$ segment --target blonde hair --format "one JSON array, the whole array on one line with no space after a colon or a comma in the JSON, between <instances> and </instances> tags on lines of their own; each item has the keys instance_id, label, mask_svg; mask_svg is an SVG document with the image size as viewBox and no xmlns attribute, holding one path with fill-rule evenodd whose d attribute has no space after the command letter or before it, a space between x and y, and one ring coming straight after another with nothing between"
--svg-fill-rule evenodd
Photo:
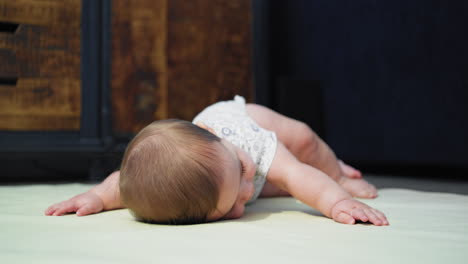
<instances>
[{"instance_id":1,"label":"blonde hair","mask_svg":"<svg viewBox=\"0 0 468 264\"><path fill-rule=\"evenodd\" d=\"M220 138L205 130L187 121L173 120L156 121L144 128L129 144L125 152L121 166L120 179L120 191L122 200L125 206L129 208L134 216L140 221L170 224L187 224L205 222L208 215L215 210L219 196L219 187L221 183L223 170L223 161L218 154L219 148L216 143L220 143Z\"/></svg>"}]
</instances>

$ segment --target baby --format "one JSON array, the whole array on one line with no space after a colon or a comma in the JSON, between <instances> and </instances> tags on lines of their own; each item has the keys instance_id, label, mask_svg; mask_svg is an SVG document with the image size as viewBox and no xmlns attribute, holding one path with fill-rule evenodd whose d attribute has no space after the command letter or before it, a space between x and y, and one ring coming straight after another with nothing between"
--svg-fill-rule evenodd
<instances>
[{"instance_id":1,"label":"baby","mask_svg":"<svg viewBox=\"0 0 468 264\"><path fill-rule=\"evenodd\" d=\"M189 224L239 218L244 214L245 205L260 197L292 196L340 223L353 224L357 221L368 222L379 226L389 224L383 213L351 197L374 198L378 195L375 187L363 180L360 172L338 160L332 150L304 123L284 116L260 105L246 104L244 98L237 96L231 101L219 102L203 110L191 123L179 120L156 121L143 129L129 144L122 160L121 169L108 176L104 181L87 192L49 207L44 214L57 216L73 212L80 216L121 208L128 208L138 220L154 223L179 224Z\"/></svg>"}]
</instances>

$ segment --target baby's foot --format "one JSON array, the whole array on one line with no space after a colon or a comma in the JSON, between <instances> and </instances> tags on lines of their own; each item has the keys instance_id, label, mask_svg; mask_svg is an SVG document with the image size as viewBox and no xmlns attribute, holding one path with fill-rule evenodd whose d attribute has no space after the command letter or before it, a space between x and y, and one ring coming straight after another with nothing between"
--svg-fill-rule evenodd
<instances>
[{"instance_id":1,"label":"baby's foot","mask_svg":"<svg viewBox=\"0 0 468 264\"><path fill-rule=\"evenodd\" d=\"M340 160L338 160L339 166L344 175L350 178L362 178L362 174L360 171L349 165Z\"/></svg>"},{"instance_id":2,"label":"baby's foot","mask_svg":"<svg viewBox=\"0 0 468 264\"><path fill-rule=\"evenodd\" d=\"M374 185L371 184L361 178L351 178L344 176L338 182L340 185L354 197L371 199L372 198L376 198L377 196L377 190Z\"/></svg>"}]
</instances>

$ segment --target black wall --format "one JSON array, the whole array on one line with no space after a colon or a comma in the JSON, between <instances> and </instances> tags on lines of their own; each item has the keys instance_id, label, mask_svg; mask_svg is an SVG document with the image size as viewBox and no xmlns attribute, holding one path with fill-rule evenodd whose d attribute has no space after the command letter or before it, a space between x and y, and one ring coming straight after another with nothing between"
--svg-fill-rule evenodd
<instances>
[{"instance_id":1,"label":"black wall","mask_svg":"<svg viewBox=\"0 0 468 264\"><path fill-rule=\"evenodd\" d=\"M326 140L341 158L355 163L386 166L412 166L468 168L468 2L463 0L391 0L295 0L289 1L272 0L263 2L268 22L262 29L269 43L264 42L269 58L261 58L268 68L267 73L261 72L261 76L270 88L257 90L257 96L262 102L279 111L305 121Z\"/></svg>"}]
</instances>

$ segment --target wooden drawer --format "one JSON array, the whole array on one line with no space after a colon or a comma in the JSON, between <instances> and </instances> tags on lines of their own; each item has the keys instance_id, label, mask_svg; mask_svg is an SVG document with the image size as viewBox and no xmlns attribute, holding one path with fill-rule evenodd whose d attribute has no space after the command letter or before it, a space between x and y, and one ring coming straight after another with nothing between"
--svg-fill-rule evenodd
<instances>
[{"instance_id":1,"label":"wooden drawer","mask_svg":"<svg viewBox=\"0 0 468 264\"><path fill-rule=\"evenodd\" d=\"M115 135L134 133L153 120L169 118L191 119L206 106L220 100L232 99L235 94L243 95L250 101L253 97L251 82L251 13L249 0L216 1L194 0L190 1L174 0L113 0L109 27L104 26L99 30L94 30L104 35L84 35L92 33L82 27L90 20L80 21L82 17L100 13L103 3L110 5L110 1L78 0L0 0L0 95L0 131L81 131L86 124L80 124L91 108L80 105L89 98L80 98L89 86L86 82L92 78L79 79L91 68L111 73L109 84L99 83L102 89L109 85L113 128ZM110 41L110 46L82 46L81 35L85 41L89 38ZM100 56L103 50L110 51L111 63L102 63L86 58ZM101 98L106 98L109 94L102 90Z\"/></svg>"},{"instance_id":2,"label":"wooden drawer","mask_svg":"<svg viewBox=\"0 0 468 264\"><path fill-rule=\"evenodd\" d=\"M22 131L79 130L80 126L81 100L80 62L80 44L81 28L80 24L81 10L81 0L0 0L0 130Z\"/></svg>"},{"instance_id":3,"label":"wooden drawer","mask_svg":"<svg viewBox=\"0 0 468 264\"><path fill-rule=\"evenodd\" d=\"M191 119L204 107L219 100L232 99L235 94L244 95L250 102L253 97L250 62L251 26L250 0L209 1L204 0L0 0L0 156L21 160L21 167L31 170L36 169L36 160L46 160L44 168L57 169L63 178L62 164L74 164L69 168L89 169L90 176L97 178L106 174L102 169L113 156L118 160L130 137L153 120L169 118ZM25 156L34 162L30 167L24 165ZM20 178L32 174L19 171Z\"/></svg>"}]
</instances>

